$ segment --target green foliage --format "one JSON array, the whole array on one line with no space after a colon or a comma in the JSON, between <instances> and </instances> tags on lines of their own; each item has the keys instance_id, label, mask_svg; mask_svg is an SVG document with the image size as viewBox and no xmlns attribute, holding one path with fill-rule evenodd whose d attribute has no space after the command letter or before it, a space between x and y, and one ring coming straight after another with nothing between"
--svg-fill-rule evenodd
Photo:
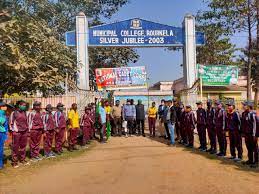
<instances>
[{"instance_id":1,"label":"green foliage","mask_svg":"<svg viewBox=\"0 0 259 194\"><path fill-rule=\"evenodd\" d=\"M69 48L64 45L64 32L75 29L75 16L82 10L90 19L90 25L95 25L101 23L101 18L106 17L111 17L119 8L127 3L127 0L106 1L100 0L59 0L55 1L49 0L4 0L0 2L0 48L0 88L5 92L11 93L16 92L32 92L41 91L44 95L55 94L64 92L64 84L67 73L68 77L68 82L71 89L75 88L75 77L77 70L75 48ZM100 48L91 48L90 53L91 70L97 67L103 67L104 63L110 66L117 66L126 65L130 61L137 60L138 56L135 51L131 49Z\"/></svg>"}]
</instances>

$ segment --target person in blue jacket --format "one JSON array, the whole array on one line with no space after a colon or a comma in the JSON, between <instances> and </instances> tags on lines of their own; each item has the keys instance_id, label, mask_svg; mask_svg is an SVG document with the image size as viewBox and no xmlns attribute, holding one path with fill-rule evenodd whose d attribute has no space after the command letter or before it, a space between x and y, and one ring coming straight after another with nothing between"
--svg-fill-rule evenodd
<instances>
[{"instance_id":1,"label":"person in blue jacket","mask_svg":"<svg viewBox=\"0 0 259 194\"><path fill-rule=\"evenodd\" d=\"M0 102L0 170L3 169L4 151L4 142L5 142L7 138L8 126L8 120L6 116L6 112L7 108L6 104L4 102Z\"/></svg>"}]
</instances>

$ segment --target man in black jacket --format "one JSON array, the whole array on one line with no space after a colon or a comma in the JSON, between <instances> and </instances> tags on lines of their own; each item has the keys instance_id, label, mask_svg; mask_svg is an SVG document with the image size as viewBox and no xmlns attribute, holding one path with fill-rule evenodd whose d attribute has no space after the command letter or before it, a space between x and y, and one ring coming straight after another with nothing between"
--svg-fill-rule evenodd
<instances>
[{"instance_id":1,"label":"man in black jacket","mask_svg":"<svg viewBox=\"0 0 259 194\"><path fill-rule=\"evenodd\" d=\"M144 105L143 105L141 100L138 100L138 104L134 107L136 107L136 120L137 124L138 134L139 136L142 132L142 136L145 137L144 128L146 127L144 126L145 120L145 114ZM140 133L140 128L142 129Z\"/></svg>"},{"instance_id":2,"label":"man in black jacket","mask_svg":"<svg viewBox=\"0 0 259 194\"><path fill-rule=\"evenodd\" d=\"M200 145L199 149L203 151L206 151L207 149L206 132L206 112L204 108L202 107L202 103L203 102L199 101L195 104L197 104L197 108L198 108L196 112L197 114L197 129L199 137Z\"/></svg>"}]
</instances>

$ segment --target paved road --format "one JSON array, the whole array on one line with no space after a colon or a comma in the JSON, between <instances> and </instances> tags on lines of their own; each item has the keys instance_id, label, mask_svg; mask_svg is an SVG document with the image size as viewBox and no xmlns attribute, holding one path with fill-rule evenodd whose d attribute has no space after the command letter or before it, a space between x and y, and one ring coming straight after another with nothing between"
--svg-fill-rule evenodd
<instances>
[{"instance_id":1,"label":"paved road","mask_svg":"<svg viewBox=\"0 0 259 194\"><path fill-rule=\"evenodd\" d=\"M212 159L206 154L186 149L182 147L169 147L163 143L146 138L140 137L133 137L129 138L114 138L107 144L102 145L98 144L91 150L83 154L79 157L74 158L50 165L43 165L33 173L29 174L25 178L20 176L10 180L14 183L8 185L5 190L10 190L6 193L17 193L24 194L35 193L39 194L43 193L55 194L59 193L68 194L143 194L192 193L216 193L232 193L234 194L245 193L249 194L258 193L259 189L259 173L224 160Z\"/></svg>"}]
</instances>

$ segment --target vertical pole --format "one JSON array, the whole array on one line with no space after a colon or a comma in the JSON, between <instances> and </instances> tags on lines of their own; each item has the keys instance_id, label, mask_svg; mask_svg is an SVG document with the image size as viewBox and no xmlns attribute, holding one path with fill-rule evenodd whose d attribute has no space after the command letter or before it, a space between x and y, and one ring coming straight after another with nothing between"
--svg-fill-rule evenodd
<instances>
[{"instance_id":1,"label":"vertical pole","mask_svg":"<svg viewBox=\"0 0 259 194\"><path fill-rule=\"evenodd\" d=\"M183 25L184 31L184 39L183 58L183 72L185 84L185 87L189 88L192 87L195 82L197 78L196 56L196 38L195 21L195 17L189 14L187 14L184 19Z\"/></svg>"},{"instance_id":2,"label":"vertical pole","mask_svg":"<svg viewBox=\"0 0 259 194\"><path fill-rule=\"evenodd\" d=\"M202 80L202 76L200 76L200 101L204 100L203 99L203 87Z\"/></svg>"},{"instance_id":3,"label":"vertical pole","mask_svg":"<svg viewBox=\"0 0 259 194\"><path fill-rule=\"evenodd\" d=\"M89 37L88 28L88 22L86 17L84 13L82 12L80 12L76 17L76 31L77 59L77 63L79 70L77 82L78 88L82 90L89 90L89 65L88 46L88 41Z\"/></svg>"}]
</instances>

